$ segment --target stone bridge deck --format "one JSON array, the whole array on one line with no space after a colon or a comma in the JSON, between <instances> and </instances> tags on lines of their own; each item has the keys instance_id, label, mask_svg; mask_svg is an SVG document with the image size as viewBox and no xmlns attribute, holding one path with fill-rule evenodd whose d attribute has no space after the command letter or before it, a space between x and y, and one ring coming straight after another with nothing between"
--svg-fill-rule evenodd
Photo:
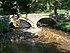
<instances>
[{"instance_id":1,"label":"stone bridge deck","mask_svg":"<svg viewBox=\"0 0 70 53\"><path fill-rule=\"evenodd\" d=\"M37 23L40 19L45 18L49 18L49 14L28 14L26 19L26 15L21 15L18 20L21 19L26 21L31 24L31 26L36 28L37 27Z\"/></svg>"},{"instance_id":2,"label":"stone bridge deck","mask_svg":"<svg viewBox=\"0 0 70 53\"><path fill-rule=\"evenodd\" d=\"M27 18L23 18L25 17L25 15L21 15L23 16L18 19L22 19L30 23L32 27L37 27L37 25L36 25L39 20L43 18L49 18L49 14L28 14Z\"/></svg>"}]
</instances>

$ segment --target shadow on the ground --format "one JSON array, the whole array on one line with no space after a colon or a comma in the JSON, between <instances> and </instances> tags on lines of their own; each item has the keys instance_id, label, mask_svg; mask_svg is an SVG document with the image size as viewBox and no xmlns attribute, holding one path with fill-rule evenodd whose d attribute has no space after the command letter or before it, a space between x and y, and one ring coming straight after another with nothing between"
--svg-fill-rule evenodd
<instances>
[{"instance_id":1,"label":"shadow on the ground","mask_svg":"<svg viewBox=\"0 0 70 53\"><path fill-rule=\"evenodd\" d=\"M37 38L39 36L34 34L36 33L34 33L28 32L26 27L26 29L22 28L18 28L16 29L12 30L14 31L10 31L5 34L4 35L5 38L11 40L11 39L15 41L16 39L19 40L24 40L28 39Z\"/></svg>"}]
</instances>

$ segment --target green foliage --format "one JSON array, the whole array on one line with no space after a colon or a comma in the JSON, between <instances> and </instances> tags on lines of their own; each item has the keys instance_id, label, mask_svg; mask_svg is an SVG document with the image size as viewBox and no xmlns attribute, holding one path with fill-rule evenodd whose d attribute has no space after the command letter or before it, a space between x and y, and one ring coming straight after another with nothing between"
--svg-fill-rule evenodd
<instances>
[{"instance_id":1,"label":"green foliage","mask_svg":"<svg viewBox=\"0 0 70 53\"><path fill-rule=\"evenodd\" d=\"M59 28L65 30L70 30L70 20L66 20L62 22L59 22L55 25Z\"/></svg>"},{"instance_id":2,"label":"green foliage","mask_svg":"<svg viewBox=\"0 0 70 53\"><path fill-rule=\"evenodd\" d=\"M59 15L62 14L64 14L66 12L70 12L70 10L60 9L62 10L58 9L57 11ZM52 11L48 13L53 14L54 14L54 10L51 10Z\"/></svg>"},{"instance_id":3,"label":"green foliage","mask_svg":"<svg viewBox=\"0 0 70 53\"><path fill-rule=\"evenodd\" d=\"M15 14L17 10L13 8L15 7L15 5L15 3L14 5L15 0L11 1L13 0L1 0L0 2L2 2L1 7L2 8L3 8L4 15L5 14Z\"/></svg>"},{"instance_id":4,"label":"green foliage","mask_svg":"<svg viewBox=\"0 0 70 53\"><path fill-rule=\"evenodd\" d=\"M20 12L23 13L23 12L28 13L30 12L30 6L31 0L17 0L17 3L19 7Z\"/></svg>"},{"instance_id":5,"label":"green foliage","mask_svg":"<svg viewBox=\"0 0 70 53\"><path fill-rule=\"evenodd\" d=\"M3 14L3 8L0 9L0 14Z\"/></svg>"},{"instance_id":6,"label":"green foliage","mask_svg":"<svg viewBox=\"0 0 70 53\"><path fill-rule=\"evenodd\" d=\"M18 13L18 9L20 13L24 12L29 13L30 11L30 6L31 0L1 0L0 2L2 2L1 7L2 8L3 8L4 15L5 14L14 14Z\"/></svg>"},{"instance_id":7,"label":"green foliage","mask_svg":"<svg viewBox=\"0 0 70 53\"><path fill-rule=\"evenodd\" d=\"M70 10L70 6L69 3L70 5L70 0L65 1L67 0L61 0L59 1L61 5L60 6L61 10L62 9Z\"/></svg>"},{"instance_id":8,"label":"green foliage","mask_svg":"<svg viewBox=\"0 0 70 53\"><path fill-rule=\"evenodd\" d=\"M3 30L4 24L0 22L0 32L4 31Z\"/></svg>"},{"instance_id":9,"label":"green foliage","mask_svg":"<svg viewBox=\"0 0 70 53\"><path fill-rule=\"evenodd\" d=\"M6 18L5 16L1 17L0 18L0 32L5 32L9 30L9 25L8 18L6 21L5 17Z\"/></svg>"},{"instance_id":10,"label":"green foliage","mask_svg":"<svg viewBox=\"0 0 70 53\"><path fill-rule=\"evenodd\" d=\"M4 14L15 14L19 12L22 13L27 13L28 15L28 13L41 12L45 12L46 14L47 11L51 11L50 12L54 9L54 5L53 4L55 0L0 0L1 4L0 2L0 7L4 9L3 10ZM58 7L57 8L59 9L70 10L70 4L69 6L70 0L65 1L67 0L58 0ZM18 9L19 9L19 10L18 11Z\"/></svg>"}]
</instances>

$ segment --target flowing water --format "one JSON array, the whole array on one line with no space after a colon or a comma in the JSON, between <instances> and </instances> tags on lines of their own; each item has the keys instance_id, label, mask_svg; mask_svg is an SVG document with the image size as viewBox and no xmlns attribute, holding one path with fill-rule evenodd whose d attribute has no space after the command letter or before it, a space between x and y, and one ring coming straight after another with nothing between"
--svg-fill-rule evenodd
<instances>
[{"instance_id":1,"label":"flowing water","mask_svg":"<svg viewBox=\"0 0 70 53\"><path fill-rule=\"evenodd\" d=\"M34 28L30 28L20 27L22 28L17 28L12 31L10 31L2 36L1 34L0 39L0 53L70 53L70 32L65 32L54 28L46 27Z\"/></svg>"},{"instance_id":2,"label":"flowing water","mask_svg":"<svg viewBox=\"0 0 70 53\"><path fill-rule=\"evenodd\" d=\"M46 28L43 27L39 28L39 32L37 27L37 29L33 28L28 29L26 28L18 28L12 31L7 33L4 38L3 35L0 42L0 52L3 53L70 53L70 38L69 34L70 36L69 32L67 33L63 31L55 29L49 28L50 27ZM28 30L31 30L29 33Z\"/></svg>"}]
</instances>

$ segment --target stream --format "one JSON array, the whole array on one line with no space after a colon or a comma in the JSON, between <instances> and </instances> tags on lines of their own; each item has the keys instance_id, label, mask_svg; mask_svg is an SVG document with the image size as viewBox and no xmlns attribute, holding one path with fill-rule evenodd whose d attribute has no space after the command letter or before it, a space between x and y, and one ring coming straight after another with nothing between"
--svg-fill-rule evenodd
<instances>
[{"instance_id":1,"label":"stream","mask_svg":"<svg viewBox=\"0 0 70 53\"><path fill-rule=\"evenodd\" d=\"M19 27L21 28L12 29L14 30L12 31L7 32L9 33L4 34L5 36L6 37L2 36L0 38L1 38L0 45L0 52L3 53L70 53L70 32L64 32L64 31L53 28L47 27L32 28Z\"/></svg>"}]
</instances>

